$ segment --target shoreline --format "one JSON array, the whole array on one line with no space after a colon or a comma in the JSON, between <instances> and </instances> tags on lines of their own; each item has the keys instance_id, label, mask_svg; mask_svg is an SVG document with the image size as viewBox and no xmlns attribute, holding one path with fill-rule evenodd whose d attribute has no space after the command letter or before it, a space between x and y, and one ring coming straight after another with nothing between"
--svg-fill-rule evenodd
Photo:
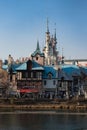
<instances>
[{"instance_id":1,"label":"shoreline","mask_svg":"<svg viewBox=\"0 0 87 130\"><path fill-rule=\"evenodd\" d=\"M58 100L59 101L45 101L41 100L43 101L38 101L26 99L22 100L24 99L20 99L18 100L14 98L7 98L9 99L2 98L4 99L0 99L0 110L27 110L25 111L29 110L33 111L34 110L38 110L36 111L41 110L49 110L47 111L53 110L58 111L56 110L60 111L58 110L69 111L73 111L71 112L78 111L76 112L80 111L84 111L87 112L87 100L79 100L75 101L77 100L73 101L75 100L71 101L73 100L69 101L62 101L62 102Z\"/></svg>"},{"instance_id":2,"label":"shoreline","mask_svg":"<svg viewBox=\"0 0 87 130\"><path fill-rule=\"evenodd\" d=\"M69 104L43 104L39 103L41 104L38 103L36 104L21 105L9 104L0 104L0 110L9 110L7 109L16 110L49 110L47 111L54 110L60 110L75 111L83 111L87 112L87 105L83 105Z\"/></svg>"},{"instance_id":3,"label":"shoreline","mask_svg":"<svg viewBox=\"0 0 87 130\"><path fill-rule=\"evenodd\" d=\"M68 115L73 116L71 115L76 116L87 116L87 112L71 112L61 111L63 112L59 111L61 112L57 111L45 111L47 110L43 111L39 111L33 110L35 111L0 111L0 116L2 113L2 115L6 114L4 115L9 114L14 114L12 115L18 114L16 115L21 114L38 114L45 115L43 114L48 115Z\"/></svg>"}]
</instances>

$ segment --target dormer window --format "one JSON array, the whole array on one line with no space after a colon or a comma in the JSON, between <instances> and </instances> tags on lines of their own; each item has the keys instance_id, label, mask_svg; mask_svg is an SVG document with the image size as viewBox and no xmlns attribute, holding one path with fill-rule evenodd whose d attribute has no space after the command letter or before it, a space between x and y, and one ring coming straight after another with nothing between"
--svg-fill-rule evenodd
<instances>
[{"instance_id":1,"label":"dormer window","mask_svg":"<svg viewBox=\"0 0 87 130\"><path fill-rule=\"evenodd\" d=\"M48 75L48 79L52 79L52 74L50 72Z\"/></svg>"}]
</instances>

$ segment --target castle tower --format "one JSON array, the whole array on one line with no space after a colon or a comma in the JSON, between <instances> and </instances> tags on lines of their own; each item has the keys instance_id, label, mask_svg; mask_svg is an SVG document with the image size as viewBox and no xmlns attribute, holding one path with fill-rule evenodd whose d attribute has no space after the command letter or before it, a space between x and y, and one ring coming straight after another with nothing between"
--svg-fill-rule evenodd
<instances>
[{"instance_id":1,"label":"castle tower","mask_svg":"<svg viewBox=\"0 0 87 130\"><path fill-rule=\"evenodd\" d=\"M31 60L33 60L42 65L44 65L44 52L43 54L40 50L39 43L39 41L37 41L37 45L36 49L31 55Z\"/></svg>"},{"instance_id":2,"label":"castle tower","mask_svg":"<svg viewBox=\"0 0 87 130\"><path fill-rule=\"evenodd\" d=\"M47 28L46 37L45 46L43 50L44 51L45 59L45 65L53 65L57 64L57 59L58 55L57 57L58 54L56 46L57 42L56 33L56 28L55 30L54 37L53 34L51 38L50 35L48 23L48 18L47 20Z\"/></svg>"},{"instance_id":3,"label":"castle tower","mask_svg":"<svg viewBox=\"0 0 87 130\"><path fill-rule=\"evenodd\" d=\"M48 18L47 21L47 25L46 38L46 42L45 40L46 48L45 53L45 57L48 57L49 55L49 53L50 49L49 51L50 47L49 49L50 39L50 35L48 23Z\"/></svg>"}]
</instances>

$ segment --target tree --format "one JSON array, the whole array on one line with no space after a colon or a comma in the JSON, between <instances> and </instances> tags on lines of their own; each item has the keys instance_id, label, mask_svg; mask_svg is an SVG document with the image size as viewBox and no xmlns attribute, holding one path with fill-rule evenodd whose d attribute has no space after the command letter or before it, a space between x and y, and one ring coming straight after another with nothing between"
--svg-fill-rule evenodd
<instances>
[{"instance_id":1,"label":"tree","mask_svg":"<svg viewBox=\"0 0 87 130\"><path fill-rule=\"evenodd\" d=\"M9 86L8 75L7 71L6 71L1 68L0 69L0 89L2 93L6 94L6 90L7 90Z\"/></svg>"}]
</instances>

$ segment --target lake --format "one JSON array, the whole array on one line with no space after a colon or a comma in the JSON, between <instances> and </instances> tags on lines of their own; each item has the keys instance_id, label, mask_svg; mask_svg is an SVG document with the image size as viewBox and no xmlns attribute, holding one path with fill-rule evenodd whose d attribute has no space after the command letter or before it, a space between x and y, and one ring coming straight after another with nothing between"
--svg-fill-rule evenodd
<instances>
[{"instance_id":1,"label":"lake","mask_svg":"<svg viewBox=\"0 0 87 130\"><path fill-rule=\"evenodd\" d=\"M74 113L64 112L48 111L17 111L13 112L0 112L0 130L87 130L87 113Z\"/></svg>"}]
</instances>

